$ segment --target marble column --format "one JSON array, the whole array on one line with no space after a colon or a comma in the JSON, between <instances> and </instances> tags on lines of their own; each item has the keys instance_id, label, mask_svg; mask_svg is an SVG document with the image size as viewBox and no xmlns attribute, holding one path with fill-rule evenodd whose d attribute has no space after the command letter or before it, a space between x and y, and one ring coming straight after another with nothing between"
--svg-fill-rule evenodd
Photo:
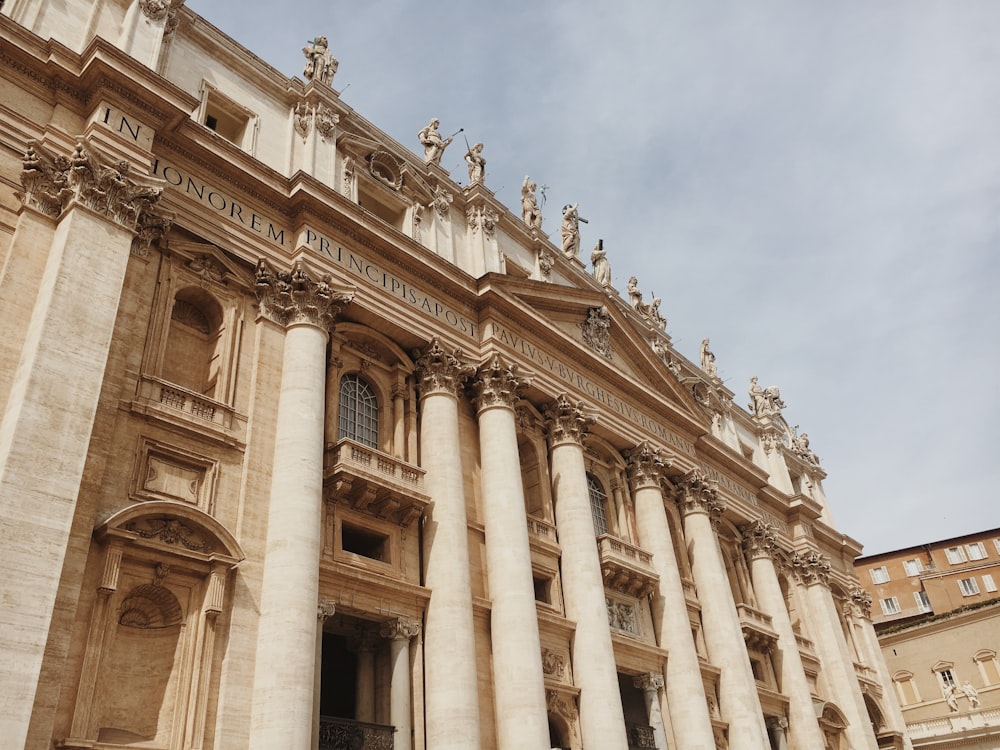
<instances>
[{"instance_id":1,"label":"marble column","mask_svg":"<svg viewBox=\"0 0 1000 750\"><path fill-rule=\"evenodd\" d=\"M850 746L855 750L876 750L877 744L854 668L854 662L841 623L840 617L830 589L830 564L828 558L814 551L793 554L791 561L792 567L805 586L805 597L808 608L810 629L826 680L833 693L833 699L848 720L844 733Z\"/></svg>"},{"instance_id":2,"label":"marble column","mask_svg":"<svg viewBox=\"0 0 1000 750\"><path fill-rule=\"evenodd\" d=\"M661 486L662 472L669 464L661 451L644 442L628 453L628 475L633 491L636 524L639 534L639 544L652 555L652 564L659 578L652 602L652 612L659 643L669 654L665 667L667 707L675 741L680 748L712 747L714 743L712 726L679 567L665 509Z\"/></svg>"},{"instance_id":3,"label":"marble column","mask_svg":"<svg viewBox=\"0 0 1000 750\"><path fill-rule=\"evenodd\" d=\"M521 388L528 384L517 375L516 365L507 365L496 353L474 381L480 434L482 495L491 606L491 631L497 735L499 750L546 750L550 747L544 683L523 486L520 468L514 408Z\"/></svg>"},{"instance_id":4,"label":"marble column","mask_svg":"<svg viewBox=\"0 0 1000 750\"><path fill-rule=\"evenodd\" d=\"M913 750L912 741L906 733L906 723L896 696L895 687L890 678L871 620L872 596L858 585L850 591L852 618L855 622L859 639L864 641L864 649L868 656L867 664L875 671L882 689L884 698L880 705L883 710L883 717L889 729L901 733L904 750Z\"/></svg>"},{"instance_id":5,"label":"marble column","mask_svg":"<svg viewBox=\"0 0 1000 750\"><path fill-rule=\"evenodd\" d=\"M648 673L634 678L633 683L635 687L642 690L646 707L648 722L653 731L655 747L659 750L667 750L668 746L660 706L659 690L664 687L664 678L662 674Z\"/></svg>"},{"instance_id":6,"label":"marble column","mask_svg":"<svg viewBox=\"0 0 1000 750\"><path fill-rule=\"evenodd\" d=\"M718 496L716 483L708 480L698 469L690 472L677 483L676 494L684 517L685 533L692 561L692 571L702 609L702 624L710 659L721 671L719 682L719 696L722 718L729 723L729 746L731 750L771 750L756 686L714 525L725 508Z\"/></svg>"},{"instance_id":7,"label":"marble column","mask_svg":"<svg viewBox=\"0 0 1000 750\"><path fill-rule=\"evenodd\" d=\"M278 398L266 545L260 599L257 654L254 674L250 748L263 750L280 747L297 750L310 749L313 729L318 580L322 530L322 497L327 338L341 303L350 302L351 296L331 290L327 278L315 279L300 262L289 272L275 272L262 260L257 267L256 286L262 316L285 329L280 392Z\"/></svg>"},{"instance_id":8,"label":"marble column","mask_svg":"<svg viewBox=\"0 0 1000 750\"><path fill-rule=\"evenodd\" d=\"M563 393L544 411L549 442L556 524L562 553L562 584L567 617L576 623L572 657L576 685L581 689L579 714L583 746L605 750L627 750L628 745L614 653L610 633L602 574L590 504L582 441L585 431L593 419L585 415L582 403L573 404Z\"/></svg>"},{"instance_id":9,"label":"marble column","mask_svg":"<svg viewBox=\"0 0 1000 750\"><path fill-rule=\"evenodd\" d=\"M412 750L413 740L412 703L410 677L410 640L420 632L420 622L401 618L382 624L380 635L390 640L390 723L395 727L394 750Z\"/></svg>"},{"instance_id":10,"label":"marble column","mask_svg":"<svg viewBox=\"0 0 1000 750\"><path fill-rule=\"evenodd\" d=\"M375 633L362 628L351 644L356 654L356 664L355 717L359 722L373 723L375 719Z\"/></svg>"},{"instance_id":11,"label":"marble column","mask_svg":"<svg viewBox=\"0 0 1000 750\"><path fill-rule=\"evenodd\" d=\"M775 556L779 553L775 535L769 524L756 521L743 530L743 545L750 558L751 576L758 604L763 612L771 617L774 630L778 633L777 658L781 691L789 699L788 726L792 746L806 748L823 747L825 741L816 717L809 685L802 663L798 646L774 563Z\"/></svg>"},{"instance_id":12,"label":"marble column","mask_svg":"<svg viewBox=\"0 0 1000 750\"><path fill-rule=\"evenodd\" d=\"M447 352L435 337L416 360L421 402L420 453L427 491L431 498L424 527L425 585L433 592L427 608L424 628L426 737L428 750L463 750L480 747L476 649L472 604L466 506L458 416L458 393L475 368L464 362L462 351Z\"/></svg>"},{"instance_id":13,"label":"marble column","mask_svg":"<svg viewBox=\"0 0 1000 750\"><path fill-rule=\"evenodd\" d=\"M0 736L9 747L24 747L40 676L43 658L88 454L129 258L144 222L161 192L131 173L129 163L109 167L81 141L72 156L46 154L41 147L30 146L23 159L21 209L6 264L0 271L0 319L11 326L13 342L7 342L0 351L11 357L12 378L2 378L8 391L0 428L0 489L6 533L0 552L0 653L4 653L4 666L0 673ZM34 300L29 310L22 300Z\"/></svg>"}]
</instances>

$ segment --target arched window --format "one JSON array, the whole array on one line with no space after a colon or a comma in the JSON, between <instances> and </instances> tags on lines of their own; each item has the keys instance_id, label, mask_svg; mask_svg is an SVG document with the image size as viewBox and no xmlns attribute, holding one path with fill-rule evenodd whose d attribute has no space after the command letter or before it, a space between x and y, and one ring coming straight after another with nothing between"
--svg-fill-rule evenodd
<instances>
[{"instance_id":1,"label":"arched window","mask_svg":"<svg viewBox=\"0 0 1000 750\"><path fill-rule=\"evenodd\" d=\"M353 374L342 376L340 387L339 416L339 426L338 439L345 438L351 439L369 447L378 449L378 401L373 389L370 385Z\"/></svg>"},{"instance_id":2,"label":"arched window","mask_svg":"<svg viewBox=\"0 0 1000 750\"><path fill-rule=\"evenodd\" d=\"M606 507L607 495L602 486L594 476L588 473L587 478L588 489L595 532L597 536L607 534L609 530L606 513Z\"/></svg>"},{"instance_id":3,"label":"arched window","mask_svg":"<svg viewBox=\"0 0 1000 750\"><path fill-rule=\"evenodd\" d=\"M173 302L162 371L164 379L211 398L216 398L222 357L220 349L222 320L223 316L221 307L212 295L196 287L187 287L178 291Z\"/></svg>"}]
</instances>

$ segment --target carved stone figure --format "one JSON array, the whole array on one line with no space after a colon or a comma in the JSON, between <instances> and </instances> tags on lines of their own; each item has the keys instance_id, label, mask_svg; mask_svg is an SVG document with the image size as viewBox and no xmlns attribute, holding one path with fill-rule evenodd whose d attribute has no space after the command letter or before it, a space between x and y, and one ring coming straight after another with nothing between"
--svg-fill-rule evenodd
<instances>
[{"instance_id":1,"label":"carved stone figure","mask_svg":"<svg viewBox=\"0 0 1000 750\"><path fill-rule=\"evenodd\" d=\"M468 166L469 180L470 185L484 182L486 161L482 154L484 144L478 142L468 150L465 156L465 160Z\"/></svg>"},{"instance_id":2,"label":"carved stone figure","mask_svg":"<svg viewBox=\"0 0 1000 750\"><path fill-rule=\"evenodd\" d=\"M607 358L611 358L610 335L610 315L607 308L603 307L589 309L587 321L583 325L583 338L585 343Z\"/></svg>"},{"instance_id":3,"label":"carved stone figure","mask_svg":"<svg viewBox=\"0 0 1000 750\"><path fill-rule=\"evenodd\" d=\"M748 407L753 415L757 417L764 417L780 415L780 411L785 405L781 399L779 389L773 385L764 390L759 386L757 376L752 376L748 391L750 398Z\"/></svg>"},{"instance_id":4,"label":"carved stone figure","mask_svg":"<svg viewBox=\"0 0 1000 750\"><path fill-rule=\"evenodd\" d=\"M432 118L427 126L426 126L418 132L418 139L424 148L424 159L425 163L439 165L443 154L448 145L452 142L453 138L442 139L438 131L439 121L437 118Z\"/></svg>"},{"instance_id":5,"label":"carved stone figure","mask_svg":"<svg viewBox=\"0 0 1000 750\"><path fill-rule=\"evenodd\" d=\"M630 278L627 285L627 292L631 306L637 310L642 303L642 294L638 287L637 277L633 275Z\"/></svg>"},{"instance_id":6,"label":"carved stone figure","mask_svg":"<svg viewBox=\"0 0 1000 750\"><path fill-rule=\"evenodd\" d=\"M971 684L970 682L966 681L961 688L963 694L968 698L971 708L977 708L980 704L980 700L978 692Z\"/></svg>"},{"instance_id":7,"label":"carved stone figure","mask_svg":"<svg viewBox=\"0 0 1000 750\"><path fill-rule=\"evenodd\" d=\"M709 346L709 338L704 338L701 343L700 354L700 367L708 376L714 378L718 377L717 371L717 367L715 363L716 358Z\"/></svg>"},{"instance_id":8,"label":"carved stone figure","mask_svg":"<svg viewBox=\"0 0 1000 750\"><path fill-rule=\"evenodd\" d=\"M316 81L330 86L339 65L338 61L330 54L328 47L328 39L324 36L318 36L303 48L303 52L306 58L306 63L303 74L307 81Z\"/></svg>"},{"instance_id":9,"label":"carved stone figure","mask_svg":"<svg viewBox=\"0 0 1000 750\"><path fill-rule=\"evenodd\" d=\"M530 180L529 176L526 175L522 184L521 193L522 215L524 223L532 228L541 228L542 222L542 217L540 208L537 201L535 193L537 186L536 182Z\"/></svg>"},{"instance_id":10,"label":"carved stone figure","mask_svg":"<svg viewBox=\"0 0 1000 750\"><path fill-rule=\"evenodd\" d=\"M946 702L950 709L955 712L959 711L957 700L958 690L954 685L946 685L943 691L943 694Z\"/></svg>"},{"instance_id":11,"label":"carved stone figure","mask_svg":"<svg viewBox=\"0 0 1000 750\"><path fill-rule=\"evenodd\" d=\"M599 240L592 253L591 258L591 263L593 267L593 275L596 281L607 290L611 285L611 269L609 261L607 259L607 254L603 247L603 241Z\"/></svg>"},{"instance_id":12,"label":"carved stone figure","mask_svg":"<svg viewBox=\"0 0 1000 750\"><path fill-rule=\"evenodd\" d=\"M810 441L807 433L804 432L800 435L793 435L791 442L792 451L812 465L816 466L820 466L820 459L810 448Z\"/></svg>"},{"instance_id":13,"label":"carved stone figure","mask_svg":"<svg viewBox=\"0 0 1000 750\"><path fill-rule=\"evenodd\" d=\"M562 214L561 232L562 238L562 250L565 256L571 258L579 256L580 246L580 239L579 222L590 223L579 215L578 204L567 205L563 207Z\"/></svg>"}]
</instances>

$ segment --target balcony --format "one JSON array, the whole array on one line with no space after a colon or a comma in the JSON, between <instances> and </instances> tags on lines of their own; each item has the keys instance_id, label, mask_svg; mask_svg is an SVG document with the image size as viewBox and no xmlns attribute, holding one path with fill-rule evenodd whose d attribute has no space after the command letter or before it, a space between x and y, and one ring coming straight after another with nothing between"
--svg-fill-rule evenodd
<instances>
[{"instance_id":1,"label":"balcony","mask_svg":"<svg viewBox=\"0 0 1000 750\"><path fill-rule=\"evenodd\" d=\"M641 597L650 593L658 582L658 576L652 568L652 555L624 541L606 534L597 538L605 587L632 596Z\"/></svg>"},{"instance_id":2,"label":"balcony","mask_svg":"<svg viewBox=\"0 0 1000 750\"><path fill-rule=\"evenodd\" d=\"M345 719L320 716L318 750L393 750L395 727L373 724Z\"/></svg>"},{"instance_id":3,"label":"balcony","mask_svg":"<svg viewBox=\"0 0 1000 750\"><path fill-rule=\"evenodd\" d=\"M778 635L773 629L771 617L743 603L738 603L737 608L741 629L748 649L765 654L769 653L777 645Z\"/></svg>"},{"instance_id":4,"label":"balcony","mask_svg":"<svg viewBox=\"0 0 1000 750\"><path fill-rule=\"evenodd\" d=\"M424 471L404 461L345 438L326 450L324 462L324 487L337 501L347 503L353 509L397 524L405 528L421 516L429 501L424 486Z\"/></svg>"},{"instance_id":5,"label":"balcony","mask_svg":"<svg viewBox=\"0 0 1000 750\"><path fill-rule=\"evenodd\" d=\"M230 444L241 445L245 437L246 418L237 414L232 407L184 387L150 376L142 375L139 380L135 400L128 405L132 411L197 430L200 434L209 433Z\"/></svg>"}]
</instances>

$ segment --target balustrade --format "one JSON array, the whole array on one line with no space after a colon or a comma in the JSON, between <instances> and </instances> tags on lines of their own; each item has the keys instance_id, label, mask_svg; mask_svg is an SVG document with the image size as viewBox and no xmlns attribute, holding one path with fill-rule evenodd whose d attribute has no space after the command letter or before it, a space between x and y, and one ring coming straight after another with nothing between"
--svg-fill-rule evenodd
<instances>
[{"instance_id":1,"label":"balustrade","mask_svg":"<svg viewBox=\"0 0 1000 750\"><path fill-rule=\"evenodd\" d=\"M339 718L320 716L318 750L393 750L395 728L390 726L374 724Z\"/></svg>"}]
</instances>

